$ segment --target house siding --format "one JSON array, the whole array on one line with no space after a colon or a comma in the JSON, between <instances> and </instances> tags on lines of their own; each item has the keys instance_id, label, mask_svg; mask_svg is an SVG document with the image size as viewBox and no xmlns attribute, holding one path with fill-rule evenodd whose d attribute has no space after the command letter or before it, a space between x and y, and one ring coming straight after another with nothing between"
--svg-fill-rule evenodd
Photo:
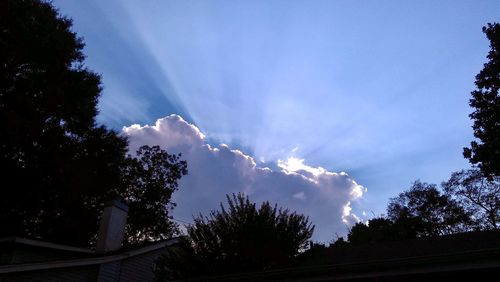
<instances>
[{"instance_id":1,"label":"house siding","mask_svg":"<svg viewBox=\"0 0 500 282\"><path fill-rule=\"evenodd\" d=\"M105 263L100 265L99 270L99 272L97 280L99 282L118 282L119 280L120 275L121 263L120 261L114 261L116 262Z\"/></svg>"},{"instance_id":2,"label":"house siding","mask_svg":"<svg viewBox=\"0 0 500 282\"><path fill-rule=\"evenodd\" d=\"M154 279L153 265L157 258L162 254L166 252L164 248L150 252L141 255L128 258L122 261L122 264L120 276L120 281L153 281Z\"/></svg>"}]
</instances>

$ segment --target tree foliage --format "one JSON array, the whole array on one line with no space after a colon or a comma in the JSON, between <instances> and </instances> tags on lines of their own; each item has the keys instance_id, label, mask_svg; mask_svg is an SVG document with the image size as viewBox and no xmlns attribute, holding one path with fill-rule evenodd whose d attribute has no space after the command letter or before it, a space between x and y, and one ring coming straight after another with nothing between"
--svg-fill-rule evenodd
<instances>
[{"instance_id":1,"label":"tree foliage","mask_svg":"<svg viewBox=\"0 0 500 282\"><path fill-rule=\"evenodd\" d=\"M299 250L306 248L313 233L314 227L305 216L288 210L271 206L268 202L264 202L259 208L242 194L227 196L227 208L222 205L220 211L213 211L210 215L205 217L201 215L194 219L194 225L188 228L188 233L193 242L195 251L209 269L223 271L257 270L285 264L298 254Z\"/></svg>"},{"instance_id":2,"label":"tree foliage","mask_svg":"<svg viewBox=\"0 0 500 282\"><path fill-rule=\"evenodd\" d=\"M477 165L486 176L491 177L495 175L500 177L500 97L499 93L500 85L500 24L497 23L489 24L482 28L490 42L490 50L487 56L489 61L484 64L484 68L477 74L475 82L477 89L472 92L472 97L469 103L474 110L470 115L474 122L473 127L474 135L479 141L472 141L470 148L464 148L464 155L473 165Z\"/></svg>"},{"instance_id":3,"label":"tree foliage","mask_svg":"<svg viewBox=\"0 0 500 282\"><path fill-rule=\"evenodd\" d=\"M191 240L187 237L179 237L180 242L176 244L169 246L162 255L159 256L154 263L153 270L155 277L154 281L166 281L181 280L203 274L205 266L193 249Z\"/></svg>"},{"instance_id":4,"label":"tree foliage","mask_svg":"<svg viewBox=\"0 0 500 282\"><path fill-rule=\"evenodd\" d=\"M97 213L86 205L104 196L118 186L127 143L125 139L102 126L96 126L97 102L101 91L100 76L84 67L83 42L71 29L71 21L58 15L56 10L48 3L29 0L13 1L7 0L0 3L0 102L0 159L2 178L2 196L0 200L0 221L3 225L1 234L12 233L21 236L34 237L63 242L70 241L82 244L90 237L95 224Z\"/></svg>"},{"instance_id":5,"label":"tree foliage","mask_svg":"<svg viewBox=\"0 0 500 282\"><path fill-rule=\"evenodd\" d=\"M404 238L398 230L394 223L390 220L383 217L375 218L368 221L368 223L359 222L350 228L348 235L348 239L349 243L354 244L362 244L396 240Z\"/></svg>"},{"instance_id":6,"label":"tree foliage","mask_svg":"<svg viewBox=\"0 0 500 282\"><path fill-rule=\"evenodd\" d=\"M177 226L171 219L170 212L176 205L171 200L172 193L178 189L178 181L183 175L187 174L187 166L185 161L180 160L180 155L171 155L157 146L142 146L137 152L136 157L129 157L123 171L123 179L125 184L123 193L120 193L127 201L129 205L129 216L127 224L126 237L129 243L135 243L147 240L157 240L169 238L178 233Z\"/></svg>"},{"instance_id":7,"label":"tree foliage","mask_svg":"<svg viewBox=\"0 0 500 282\"><path fill-rule=\"evenodd\" d=\"M485 177L481 171L477 169L469 169L455 172L451 175L450 179L442 184L445 192L456 200L471 215L476 227L483 229L498 229L500 224L500 177L493 177L489 178Z\"/></svg>"},{"instance_id":8,"label":"tree foliage","mask_svg":"<svg viewBox=\"0 0 500 282\"><path fill-rule=\"evenodd\" d=\"M83 42L71 29L71 20L59 15L56 9L48 2L35 0L0 0L0 133L0 169L2 180L0 202L0 236L21 236L77 245L86 246L96 236L102 205L108 197L118 194L129 200L131 206L127 231L131 242L149 239L159 239L171 234L168 210L173 207L170 203L171 193L177 189L177 180L186 173L186 163L156 147L141 148L136 157L127 157L127 140L111 130L96 124L97 104L101 91L100 76L84 66Z\"/></svg>"},{"instance_id":9,"label":"tree foliage","mask_svg":"<svg viewBox=\"0 0 500 282\"><path fill-rule=\"evenodd\" d=\"M403 230L410 232L415 232L416 236L435 236L455 233L461 231L465 231L468 227L470 223L470 217L458 203L446 195L441 193L434 184L429 184L415 181L410 189L401 193L396 197L391 199L387 209L389 218Z\"/></svg>"},{"instance_id":10,"label":"tree foliage","mask_svg":"<svg viewBox=\"0 0 500 282\"><path fill-rule=\"evenodd\" d=\"M409 190L402 192L396 197L391 199L387 209L388 217L382 217L371 219L367 223L357 222L349 231L348 238L349 244L363 244L431 236L445 235L472 230L491 229L498 229L500 218L500 181L498 177L488 178L478 169L470 169L453 173L450 179L442 184L444 194L440 192L434 184L429 184L416 181Z\"/></svg>"}]
</instances>

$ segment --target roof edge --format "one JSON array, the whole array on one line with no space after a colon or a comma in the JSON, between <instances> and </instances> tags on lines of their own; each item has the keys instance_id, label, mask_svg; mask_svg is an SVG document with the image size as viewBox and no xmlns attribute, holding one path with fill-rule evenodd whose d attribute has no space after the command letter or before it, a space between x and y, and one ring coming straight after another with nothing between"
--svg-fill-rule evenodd
<instances>
[{"instance_id":1,"label":"roof edge","mask_svg":"<svg viewBox=\"0 0 500 282\"><path fill-rule=\"evenodd\" d=\"M66 260L61 260L31 263L23 264L1 265L0 268L0 274L12 273L59 268L79 266L85 266L112 262L132 257L149 252L181 242L180 238L176 237L147 246L133 250L118 254L89 258Z\"/></svg>"},{"instance_id":2,"label":"roof edge","mask_svg":"<svg viewBox=\"0 0 500 282\"><path fill-rule=\"evenodd\" d=\"M18 237L6 237L4 238L0 238L0 243L7 242L19 243L20 244L38 247L47 248L66 251L78 252L90 254L96 253L92 250L84 248L70 246L66 245L47 242L29 239Z\"/></svg>"}]
</instances>

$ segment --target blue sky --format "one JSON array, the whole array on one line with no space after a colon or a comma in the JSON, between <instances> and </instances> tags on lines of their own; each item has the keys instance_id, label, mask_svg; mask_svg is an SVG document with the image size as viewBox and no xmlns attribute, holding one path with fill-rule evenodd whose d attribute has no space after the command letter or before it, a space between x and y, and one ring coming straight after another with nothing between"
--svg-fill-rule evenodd
<instances>
[{"instance_id":1,"label":"blue sky","mask_svg":"<svg viewBox=\"0 0 500 282\"><path fill-rule=\"evenodd\" d=\"M85 41L86 66L102 74L104 88L100 103L99 121L118 130L133 124L152 125L158 119L175 113L207 135L204 142L216 146L221 142L254 158L256 162L271 166L289 158L303 159L306 164L336 172L346 172L358 183L369 190L352 205L369 214L383 214L389 198L408 188L414 180L438 183L448 178L453 171L468 167L461 150L473 139L468 103L475 76L482 67L489 47L481 28L485 23L500 20L500 1L129 1L67 1L57 0L53 3L66 15L74 19L74 29Z\"/></svg>"}]
</instances>

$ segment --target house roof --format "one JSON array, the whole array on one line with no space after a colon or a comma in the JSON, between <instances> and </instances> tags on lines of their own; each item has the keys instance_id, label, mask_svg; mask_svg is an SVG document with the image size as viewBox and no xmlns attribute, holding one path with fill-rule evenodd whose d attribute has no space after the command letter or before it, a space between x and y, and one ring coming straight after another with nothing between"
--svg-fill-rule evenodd
<instances>
[{"instance_id":1,"label":"house roof","mask_svg":"<svg viewBox=\"0 0 500 282\"><path fill-rule=\"evenodd\" d=\"M4 238L0 238L0 245L13 244L30 246L50 249L57 250L75 252L91 254L95 252L89 249L76 247L48 242L29 239L17 237L6 237Z\"/></svg>"},{"instance_id":2,"label":"house roof","mask_svg":"<svg viewBox=\"0 0 500 282\"><path fill-rule=\"evenodd\" d=\"M221 275L194 277L186 280L193 281L285 281L289 280L298 281L361 281L365 280L396 281L455 281L467 280L482 281L497 276L500 270L500 230L473 232L449 235L432 238L423 238L393 242L384 242L354 246L348 245L341 247L321 248L305 256L301 262L290 268L243 273L236 273Z\"/></svg>"},{"instance_id":3,"label":"house roof","mask_svg":"<svg viewBox=\"0 0 500 282\"><path fill-rule=\"evenodd\" d=\"M10 249L14 251L20 248L25 248L32 249L36 252L40 252L40 247L46 251L66 252L72 253L73 257L63 256L58 257L53 255L47 260L22 261L0 265L0 274L38 270L50 269L68 267L93 265L106 263L121 260L157 250L180 242L180 238L174 238L151 243L144 246L133 247L128 249L115 252L111 254L99 254L92 250L34 240L14 237L8 238L0 238L0 245L10 245ZM0 255L5 256L4 252L8 248L2 248Z\"/></svg>"}]
</instances>

